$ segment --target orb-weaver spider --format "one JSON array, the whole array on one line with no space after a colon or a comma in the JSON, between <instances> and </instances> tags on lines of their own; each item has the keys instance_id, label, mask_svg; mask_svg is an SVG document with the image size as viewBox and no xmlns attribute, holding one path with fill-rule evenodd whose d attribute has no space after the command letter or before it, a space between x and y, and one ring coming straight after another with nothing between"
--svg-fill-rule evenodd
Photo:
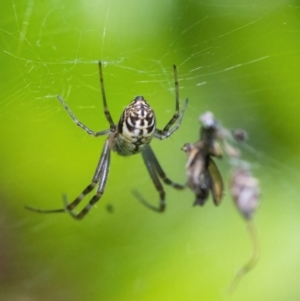
<instances>
[{"instance_id":1,"label":"orb-weaver spider","mask_svg":"<svg viewBox=\"0 0 300 301\"><path fill-rule=\"evenodd\" d=\"M186 186L175 183L167 177L159 163L152 149L149 145L153 137L157 138L162 140L172 135L179 127L189 100L185 100L184 107L179 115L179 89L178 84L177 69L175 65L173 67L174 71L175 91L175 112L172 118L162 130L156 128L156 121L154 112L142 96L138 96L125 108L117 125L115 124L108 109L104 87L102 68L100 60L98 64L99 68L100 82L105 116L110 125L110 129L95 132L86 126L78 120L61 97L58 95L58 99L67 111L76 124L90 135L97 137L100 136L109 135L104 145L95 173L91 182L73 202L68 203L66 196L62 197L66 208L45 210L26 206L26 209L41 213L52 213L67 212L74 218L80 220L88 213L91 208L101 197L104 192L109 172L111 150L115 151L122 156L126 156L141 153L145 164L158 193L160 197L160 202L158 207L151 205L136 191L132 193L146 206L154 211L161 212L165 211L165 192L161 183L160 179L166 184L178 189L182 189ZM87 205L77 214L72 211L82 200L98 184L97 193L92 197Z\"/></svg>"}]
</instances>

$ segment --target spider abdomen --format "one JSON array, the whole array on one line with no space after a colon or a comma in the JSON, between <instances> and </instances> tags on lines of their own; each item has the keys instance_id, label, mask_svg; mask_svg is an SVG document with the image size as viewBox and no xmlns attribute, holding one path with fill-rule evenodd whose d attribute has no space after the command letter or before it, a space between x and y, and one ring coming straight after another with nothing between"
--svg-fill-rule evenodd
<instances>
[{"instance_id":1,"label":"spider abdomen","mask_svg":"<svg viewBox=\"0 0 300 301\"><path fill-rule=\"evenodd\" d=\"M137 96L125 109L119 121L118 126L116 138L113 149L120 155L125 156L132 155L140 152L148 146L152 139L155 131L155 116L153 111L142 96Z\"/></svg>"}]
</instances>

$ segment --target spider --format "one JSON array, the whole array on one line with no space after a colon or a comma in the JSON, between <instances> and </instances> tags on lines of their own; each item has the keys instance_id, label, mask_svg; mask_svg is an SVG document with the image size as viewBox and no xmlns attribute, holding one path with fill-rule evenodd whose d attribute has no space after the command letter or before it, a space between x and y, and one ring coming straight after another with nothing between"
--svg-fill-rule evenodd
<instances>
[{"instance_id":1,"label":"spider","mask_svg":"<svg viewBox=\"0 0 300 301\"><path fill-rule=\"evenodd\" d=\"M158 191L160 199L158 208L150 204L136 191L132 192L138 199L142 203L147 207L157 212L163 212L165 209L165 192L161 183L161 179L166 184L178 189L182 189L186 186L171 181L166 175L156 157L150 145L149 145L153 137L163 140L171 136L179 127L188 103L188 99L186 99L182 110L179 114L179 90L177 72L177 68L173 64L175 87L175 112L173 116L162 130L156 128L156 121L155 114L142 95L138 96L126 107L121 116L118 125L114 123L108 108L106 99L101 60L98 63L102 97L104 109L104 113L111 128L102 131L96 132L92 130L79 121L61 97L57 96L59 100L75 123L90 135L95 137L108 135L105 143L95 172L91 182L73 202L69 203L65 194L63 197L64 208L47 210L35 208L30 206L25 206L26 209L40 213L53 213L68 212L74 219L81 220L86 215L94 204L99 201L104 192L108 177L111 151L115 151L122 156L128 156L141 153L144 162L157 191ZM78 213L72 212L88 193L90 193L98 183L97 192L90 200L86 206Z\"/></svg>"}]
</instances>

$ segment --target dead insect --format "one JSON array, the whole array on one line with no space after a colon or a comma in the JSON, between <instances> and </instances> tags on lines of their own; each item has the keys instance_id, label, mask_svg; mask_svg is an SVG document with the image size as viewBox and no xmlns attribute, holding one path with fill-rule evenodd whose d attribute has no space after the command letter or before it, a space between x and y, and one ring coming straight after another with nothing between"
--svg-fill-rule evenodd
<instances>
[{"instance_id":1,"label":"dead insect","mask_svg":"<svg viewBox=\"0 0 300 301\"><path fill-rule=\"evenodd\" d=\"M194 205L198 205L203 206L209 196L209 192L212 192L213 201L216 206L220 205L224 189L222 177L215 163L211 157L213 156L218 157L222 157L222 153L220 145L216 140L216 136L218 132L218 124L214 119L212 113L208 112L199 117L202 124L200 131L200 140L194 143L187 143L181 148L189 156L186 164L187 186L195 193L196 197Z\"/></svg>"},{"instance_id":2,"label":"dead insect","mask_svg":"<svg viewBox=\"0 0 300 301\"><path fill-rule=\"evenodd\" d=\"M211 158L209 154L205 152L205 148L201 141L192 144L187 142L182 148L188 155L188 160L186 166L187 182L187 186L194 192L196 197L194 205L198 205L203 206L205 202L209 196L209 192L211 191L214 203L217 207L221 202L223 191L223 181L219 171L215 163Z\"/></svg>"}]
</instances>

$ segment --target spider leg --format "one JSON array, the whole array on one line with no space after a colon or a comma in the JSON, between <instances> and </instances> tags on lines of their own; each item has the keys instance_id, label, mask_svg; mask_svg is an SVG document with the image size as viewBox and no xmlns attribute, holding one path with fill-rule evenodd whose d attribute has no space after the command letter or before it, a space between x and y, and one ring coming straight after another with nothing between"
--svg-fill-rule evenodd
<instances>
[{"instance_id":1,"label":"spider leg","mask_svg":"<svg viewBox=\"0 0 300 301\"><path fill-rule=\"evenodd\" d=\"M159 178L160 177L162 181L166 184L171 186L177 189L184 189L185 185L179 184L169 179L166 175L155 155L150 145L142 153L143 159L151 178L160 196L160 200L159 207L156 207L148 203L138 191L134 190L133 193L138 200L144 205L148 208L153 210L157 212L164 212L166 206L165 199L165 192Z\"/></svg>"},{"instance_id":2,"label":"spider leg","mask_svg":"<svg viewBox=\"0 0 300 301\"><path fill-rule=\"evenodd\" d=\"M108 109L105 92L104 85L103 74L102 69L102 65L100 60L98 63L99 70L100 82L102 97L103 101L104 111L106 118L110 125L110 131L112 132L116 131L116 127L113 121L110 113Z\"/></svg>"},{"instance_id":3,"label":"spider leg","mask_svg":"<svg viewBox=\"0 0 300 301\"><path fill-rule=\"evenodd\" d=\"M180 190L185 188L185 185L179 184L169 179L166 175L154 153L150 145L144 150L145 154L145 155L148 161L150 161L155 170L158 174L162 181L166 184L171 186L176 189L178 189Z\"/></svg>"},{"instance_id":4,"label":"spider leg","mask_svg":"<svg viewBox=\"0 0 300 301\"><path fill-rule=\"evenodd\" d=\"M110 145L113 140L114 136L112 134L106 141L102 151L100 159L95 172L93 178L91 182L75 200L69 204L66 205L65 208L57 209L53 209L47 210L36 208L27 205L24 207L28 210L40 213L56 213L69 212L77 206L87 194L91 192L98 182L100 181L100 186L102 181L101 177L103 174L103 170L108 170L109 166L110 154ZM66 196L63 196L64 203L66 204ZM107 174L106 177L107 179Z\"/></svg>"},{"instance_id":5,"label":"spider leg","mask_svg":"<svg viewBox=\"0 0 300 301\"><path fill-rule=\"evenodd\" d=\"M167 131L165 131L165 128L162 130L156 128L154 133L154 137L155 137L161 140L165 139L171 136L180 126L182 120L188 103L188 99L186 99L184 103L184 106L177 120L176 121L174 128L173 126L169 131L169 127Z\"/></svg>"},{"instance_id":6,"label":"spider leg","mask_svg":"<svg viewBox=\"0 0 300 301\"><path fill-rule=\"evenodd\" d=\"M105 157L103 161L103 166L101 166L100 179L99 186L97 190L97 192L91 199L87 205L77 214L73 212L71 206L75 201L74 201L70 204L68 204L67 197L68 196L64 195L64 201L66 210L74 219L81 220L89 211L96 202L98 202L102 195L103 195L107 180L110 162L110 149L105 155Z\"/></svg>"},{"instance_id":7,"label":"spider leg","mask_svg":"<svg viewBox=\"0 0 300 301\"><path fill-rule=\"evenodd\" d=\"M63 208L64 209L54 209L46 210L37 208L27 205L25 205L25 209L27 209L27 210L39 213L64 213L67 211Z\"/></svg>"},{"instance_id":8,"label":"spider leg","mask_svg":"<svg viewBox=\"0 0 300 301\"><path fill-rule=\"evenodd\" d=\"M25 209L36 212L41 213L64 213L71 210L75 208L88 193L91 192L96 185L98 181L95 177L94 177L92 181L75 200L63 208L57 209L52 209L46 210L48 209L42 209L36 208L26 205L25 204ZM66 195L63 195L63 198L65 204L65 201Z\"/></svg>"},{"instance_id":9,"label":"spider leg","mask_svg":"<svg viewBox=\"0 0 300 301\"><path fill-rule=\"evenodd\" d=\"M156 207L148 203L138 191L134 190L133 193L138 200L144 205L149 208L157 212L164 212L166 204L165 203L165 192L161 183L159 177L163 180L164 183L178 189L182 189L185 187L172 181L168 178L163 170L160 165L151 147L149 145L142 153L143 160L145 164L156 189L159 193L160 199L159 207Z\"/></svg>"},{"instance_id":10,"label":"spider leg","mask_svg":"<svg viewBox=\"0 0 300 301\"><path fill-rule=\"evenodd\" d=\"M177 69L176 65L173 65L174 74L175 90L175 112L172 118L171 119L164 128L162 132L168 132L170 127L175 123L179 116L179 87L178 80Z\"/></svg>"},{"instance_id":11,"label":"spider leg","mask_svg":"<svg viewBox=\"0 0 300 301\"><path fill-rule=\"evenodd\" d=\"M86 126L78 120L70 109L64 101L61 96L58 95L57 97L58 99L67 111L68 112L70 116L76 124L78 126L88 133L90 135L95 136L95 137L104 135L110 133L110 130L108 129L103 131L97 132L95 132Z\"/></svg>"},{"instance_id":12,"label":"spider leg","mask_svg":"<svg viewBox=\"0 0 300 301\"><path fill-rule=\"evenodd\" d=\"M175 112L172 118L171 119L164 128L163 130L156 129L154 136L162 140L168 137L179 128L182 119L187 105L188 103L188 99L186 99L183 110L182 110L180 114L179 113L179 87L178 80L177 69L176 65L173 65L174 74L175 90ZM176 123L176 125L170 130L174 123Z\"/></svg>"},{"instance_id":13,"label":"spider leg","mask_svg":"<svg viewBox=\"0 0 300 301\"><path fill-rule=\"evenodd\" d=\"M166 204L165 203L165 192L161 183L158 177L154 168L151 163L148 159L146 155L145 156L143 151L142 153L143 159L151 178L155 186L157 191L159 192L160 200L159 205L158 207L154 206L146 201L143 197L137 190L133 190L132 192L137 199L144 205L148 208L152 210L160 213L164 212Z\"/></svg>"}]
</instances>

